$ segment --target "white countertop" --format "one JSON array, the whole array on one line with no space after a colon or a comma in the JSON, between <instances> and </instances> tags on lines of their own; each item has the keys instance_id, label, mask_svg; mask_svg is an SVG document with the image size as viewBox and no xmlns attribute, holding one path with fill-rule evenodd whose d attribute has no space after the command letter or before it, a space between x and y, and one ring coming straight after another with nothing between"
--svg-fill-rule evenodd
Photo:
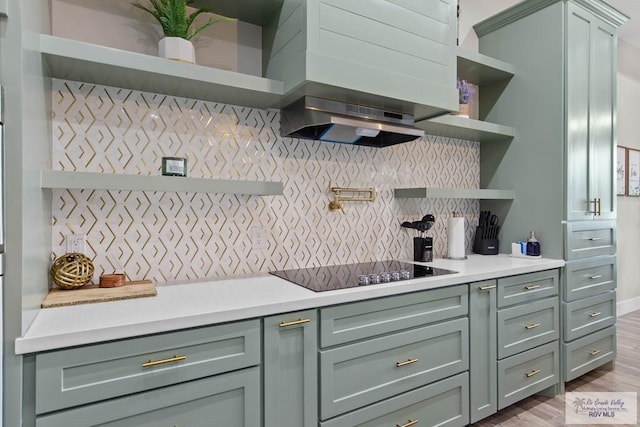
<instances>
[{"instance_id":1,"label":"white countertop","mask_svg":"<svg viewBox=\"0 0 640 427\"><path fill-rule=\"evenodd\" d=\"M492 256L470 255L466 261L439 259L423 264L452 270L459 272L454 274L331 291L314 292L267 273L247 276L241 276L194 283L158 286L155 297L53 308L41 309L26 334L15 341L15 354L24 354L143 335L214 324L349 302L490 279L562 267L565 261L552 259L520 259L502 255Z\"/></svg>"}]
</instances>

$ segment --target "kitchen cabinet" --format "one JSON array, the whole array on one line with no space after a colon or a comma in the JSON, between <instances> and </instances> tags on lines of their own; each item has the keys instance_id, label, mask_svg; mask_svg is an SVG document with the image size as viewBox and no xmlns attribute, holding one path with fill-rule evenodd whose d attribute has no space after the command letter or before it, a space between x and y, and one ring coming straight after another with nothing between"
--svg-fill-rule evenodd
<instances>
[{"instance_id":1,"label":"kitchen cabinet","mask_svg":"<svg viewBox=\"0 0 640 427\"><path fill-rule=\"evenodd\" d=\"M318 377L317 373L318 355L318 326L317 313L314 309L302 312L290 313L264 318L264 427L316 427L318 418Z\"/></svg>"},{"instance_id":2,"label":"kitchen cabinet","mask_svg":"<svg viewBox=\"0 0 640 427\"><path fill-rule=\"evenodd\" d=\"M529 0L518 4L474 26L482 53L512 64L518 69L517 77L510 82L487 115L487 119L517 128L517 134L510 144L481 143L481 187L502 188L508 185L528 197L517 199L508 207L491 200L481 201L481 209L491 210L504 219L500 239L505 242L524 241L530 230L535 230L545 257L563 258L568 261L562 275L563 299L561 340L563 379L567 381L615 358L615 348L610 352L601 352L589 363L580 363L577 369L572 359L578 334L565 328L576 319L570 307L591 306L591 300L579 302L581 298L593 298L615 289L615 276L611 276L616 250L616 204L614 163L616 110L616 30L629 18L600 0L548 1ZM592 333L610 326L611 321L580 329Z\"/></svg>"},{"instance_id":3,"label":"kitchen cabinet","mask_svg":"<svg viewBox=\"0 0 640 427\"><path fill-rule=\"evenodd\" d=\"M491 415L497 411L497 334L496 323L497 313L496 280L471 283L469 287L470 350L473 356L470 360L470 422L474 423L486 417Z\"/></svg>"},{"instance_id":4,"label":"kitchen cabinet","mask_svg":"<svg viewBox=\"0 0 640 427\"><path fill-rule=\"evenodd\" d=\"M559 315L559 300L558 296L559 270L548 270L469 284L470 355L470 422L476 422L515 402L544 390L553 388L553 394L558 393L560 380Z\"/></svg>"}]
</instances>

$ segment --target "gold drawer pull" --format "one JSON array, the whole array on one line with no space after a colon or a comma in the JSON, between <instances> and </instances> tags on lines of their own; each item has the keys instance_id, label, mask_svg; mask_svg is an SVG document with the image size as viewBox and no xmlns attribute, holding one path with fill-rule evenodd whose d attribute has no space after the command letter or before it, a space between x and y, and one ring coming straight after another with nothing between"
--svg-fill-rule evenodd
<instances>
[{"instance_id":1,"label":"gold drawer pull","mask_svg":"<svg viewBox=\"0 0 640 427\"><path fill-rule=\"evenodd\" d=\"M593 279L594 280L602 277L602 275L592 275L594 276L589 276L589 279Z\"/></svg>"},{"instance_id":2,"label":"gold drawer pull","mask_svg":"<svg viewBox=\"0 0 640 427\"><path fill-rule=\"evenodd\" d=\"M538 369L536 369L529 372L525 373L525 375L528 379L529 378L538 374L542 371Z\"/></svg>"},{"instance_id":3,"label":"gold drawer pull","mask_svg":"<svg viewBox=\"0 0 640 427\"><path fill-rule=\"evenodd\" d=\"M419 359L411 358L413 359L409 359L403 362L396 362L396 367L401 367L405 366L418 362Z\"/></svg>"},{"instance_id":4,"label":"gold drawer pull","mask_svg":"<svg viewBox=\"0 0 640 427\"><path fill-rule=\"evenodd\" d=\"M596 237L590 237L592 238L588 238L587 240L594 241L604 240L602 239L604 238Z\"/></svg>"},{"instance_id":5,"label":"gold drawer pull","mask_svg":"<svg viewBox=\"0 0 640 427\"><path fill-rule=\"evenodd\" d=\"M601 315L601 312L590 312L589 315L589 317L597 317Z\"/></svg>"},{"instance_id":6,"label":"gold drawer pull","mask_svg":"<svg viewBox=\"0 0 640 427\"><path fill-rule=\"evenodd\" d=\"M174 355L173 357L165 359L159 360L154 361L150 360L148 362L144 362L142 365L143 368L147 368L165 364L170 363L178 362L181 361L186 360L186 356L183 355L179 356Z\"/></svg>"},{"instance_id":7,"label":"gold drawer pull","mask_svg":"<svg viewBox=\"0 0 640 427\"><path fill-rule=\"evenodd\" d=\"M299 319L294 321L286 322L281 322L279 325L279 327L286 327L291 326L308 323L312 320L308 318L305 319Z\"/></svg>"},{"instance_id":8,"label":"gold drawer pull","mask_svg":"<svg viewBox=\"0 0 640 427\"><path fill-rule=\"evenodd\" d=\"M414 420L409 419L407 423L402 425L396 424L396 427L410 427L416 425L419 421L418 419Z\"/></svg>"},{"instance_id":9,"label":"gold drawer pull","mask_svg":"<svg viewBox=\"0 0 640 427\"><path fill-rule=\"evenodd\" d=\"M589 354L592 356L599 354L602 350L600 349L594 349L590 351L589 350Z\"/></svg>"},{"instance_id":10,"label":"gold drawer pull","mask_svg":"<svg viewBox=\"0 0 640 427\"><path fill-rule=\"evenodd\" d=\"M534 329L542 325L539 323L530 323L525 325L525 329Z\"/></svg>"},{"instance_id":11,"label":"gold drawer pull","mask_svg":"<svg viewBox=\"0 0 640 427\"><path fill-rule=\"evenodd\" d=\"M484 290L488 290L496 288L496 285L486 285L488 286L483 286L479 287L479 290L484 291Z\"/></svg>"},{"instance_id":12,"label":"gold drawer pull","mask_svg":"<svg viewBox=\"0 0 640 427\"><path fill-rule=\"evenodd\" d=\"M537 289L541 287L541 286L536 284L534 285L529 285L524 287L525 290L530 290Z\"/></svg>"}]
</instances>

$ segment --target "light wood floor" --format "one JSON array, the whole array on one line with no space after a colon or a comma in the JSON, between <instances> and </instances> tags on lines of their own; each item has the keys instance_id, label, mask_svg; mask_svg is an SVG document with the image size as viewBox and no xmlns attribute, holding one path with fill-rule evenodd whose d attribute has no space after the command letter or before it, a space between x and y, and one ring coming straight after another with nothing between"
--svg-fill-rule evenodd
<instances>
[{"instance_id":1,"label":"light wood floor","mask_svg":"<svg viewBox=\"0 0 640 427\"><path fill-rule=\"evenodd\" d=\"M640 392L640 311L636 311L618 318L617 329L617 349L618 353L613 370L597 369L571 382L566 384L566 391L570 392L591 391L616 391ZM500 426L505 427L518 426L537 427L550 427L565 426L565 399L563 394L552 398L541 396L533 396L502 410L490 417L484 419L472 425L478 427ZM638 419L640 423L640 412Z\"/></svg>"}]
</instances>

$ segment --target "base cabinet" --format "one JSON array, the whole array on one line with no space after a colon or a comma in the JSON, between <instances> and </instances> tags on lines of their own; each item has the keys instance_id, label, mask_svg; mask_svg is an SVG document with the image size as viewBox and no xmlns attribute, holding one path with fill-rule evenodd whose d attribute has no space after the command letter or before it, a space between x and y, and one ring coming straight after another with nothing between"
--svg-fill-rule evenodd
<instances>
[{"instance_id":1,"label":"base cabinet","mask_svg":"<svg viewBox=\"0 0 640 427\"><path fill-rule=\"evenodd\" d=\"M263 357L264 375L264 427L316 427L318 418L318 379L317 370L318 352L317 313L315 309L301 312L291 313L264 318L264 353Z\"/></svg>"}]
</instances>

